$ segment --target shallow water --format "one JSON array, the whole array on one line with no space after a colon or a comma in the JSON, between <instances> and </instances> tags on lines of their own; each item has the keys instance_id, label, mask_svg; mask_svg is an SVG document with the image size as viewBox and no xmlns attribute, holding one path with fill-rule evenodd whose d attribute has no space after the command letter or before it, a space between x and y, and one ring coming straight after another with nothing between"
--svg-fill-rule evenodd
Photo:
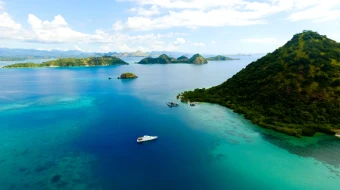
<instances>
[{"instance_id":1,"label":"shallow water","mask_svg":"<svg viewBox=\"0 0 340 190\"><path fill-rule=\"evenodd\" d=\"M259 128L239 115L221 106L203 103L193 107L180 103L179 108L168 108L164 102L173 101L178 93L187 90L217 85L229 78L257 58L251 57L242 57L240 61L212 62L206 65L175 64L171 65L145 65L131 64L127 66L73 68L4 69L0 69L0 189L134 189L144 187L151 189L308 189L338 189L340 178L340 140L333 137L320 134L313 138L294 138ZM136 144L136 138L144 134L160 136L158 140L142 144ZM133 72L140 77L135 80L116 80L117 76L126 71ZM130 64L137 61L141 58L125 58Z\"/></svg>"}]
</instances>

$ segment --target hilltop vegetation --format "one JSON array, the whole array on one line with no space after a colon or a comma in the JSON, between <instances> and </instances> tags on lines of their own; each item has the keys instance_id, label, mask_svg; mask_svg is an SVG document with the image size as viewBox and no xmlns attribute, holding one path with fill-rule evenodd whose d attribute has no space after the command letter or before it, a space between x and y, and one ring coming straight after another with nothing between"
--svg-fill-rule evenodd
<instances>
[{"instance_id":1,"label":"hilltop vegetation","mask_svg":"<svg viewBox=\"0 0 340 190\"><path fill-rule=\"evenodd\" d=\"M120 52L122 53L113 52L105 53L104 55L110 56L121 57L146 57L150 55L147 53L145 53L139 50L135 52Z\"/></svg>"},{"instance_id":2,"label":"hilltop vegetation","mask_svg":"<svg viewBox=\"0 0 340 190\"><path fill-rule=\"evenodd\" d=\"M229 57L218 55L218 56L206 58L206 60L211 61L222 61L231 60L235 60Z\"/></svg>"},{"instance_id":3,"label":"hilltop vegetation","mask_svg":"<svg viewBox=\"0 0 340 190\"><path fill-rule=\"evenodd\" d=\"M188 63L200 64L204 64L208 63L206 59L199 54L195 54L195 55L191 57L188 61Z\"/></svg>"},{"instance_id":4,"label":"hilltop vegetation","mask_svg":"<svg viewBox=\"0 0 340 190\"><path fill-rule=\"evenodd\" d=\"M118 79L133 79L138 78L136 75L130 72L126 72L126 73L121 74L120 78L119 76Z\"/></svg>"},{"instance_id":5,"label":"hilltop vegetation","mask_svg":"<svg viewBox=\"0 0 340 190\"><path fill-rule=\"evenodd\" d=\"M138 63L141 64L163 64L176 63L180 63L199 64L203 64L207 63L207 60L203 58L200 54L196 54L189 59L187 57L183 56L182 56L177 59L176 59L165 54L163 54L156 58L154 58L148 57L143 59Z\"/></svg>"},{"instance_id":6,"label":"hilltop vegetation","mask_svg":"<svg viewBox=\"0 0 340 190\"><path fill-rule=\"evenodd\" d=\"M2 68L27 68L48 67L65 67L86 66L105 66L121 64L129 64L124 61L116 57L106 56L102 56L104 57L94 57L78 59L74 58L66 58L48 61L40 64L32 63L18 63L10 65L5 66Z\"/></svg>"},{"instance_id":7,"label":"hilltop vegetation","mask_svg":"<svg viewBox=\"0 0 340 190\"><path fill-rule=\"evenodd\" d=\"M260 126L298 137L303 136L311 136L318 132L333 134L335 129L340 129L340 44L330 39L315 32L309 31L304 31L303 33L297 34L287 43L273 52L252 63L228 80L220 85L207 89L198 89L183 93L182 101L195 101L216 103L233 109L235 112L244 114L245 118Z\"/></svg>"},{"instance_id":8,"label":"hilltop vegetation","mask_svg":"<svg viewBox=\"0 0 340 190\"><path fill-rule=\"evenodd\" d=\"M178 57L177 60L177 61L181 62L185 62L189 61L189 58L185 56L180 56L182 57Z\"/></svg>"}]
</instances>

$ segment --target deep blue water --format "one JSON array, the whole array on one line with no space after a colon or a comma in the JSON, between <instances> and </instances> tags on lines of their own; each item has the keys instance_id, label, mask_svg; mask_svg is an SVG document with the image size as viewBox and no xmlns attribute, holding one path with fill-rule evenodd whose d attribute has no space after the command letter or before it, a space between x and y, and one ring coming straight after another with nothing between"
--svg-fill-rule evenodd
<instances>
[{"instance_id":1,"label":"deep blue water","mask_svg":"<svg viewBox=\"0 0 340 190\"><path fill-rule=\"evenodd\" d=\"M196 88L209 87L220 84L257 58L253 57L243 57L239 61L214 62L204 65L177 64L171 65L144 65L132 64L125 66L68 68L10 69L0 69L0 153L0 186L4 189L337 189L340 180L340 144L339 139L321 134L316 137L297 139L259 128L230 110L217 105L201 104L193 107L180 103L179 108L170 108L165 105L166 101L176 101L176 95L182 91ZM158 135L158 140L142 144L136 144L136 138L143 135ZM117 80L117 76L126 71L135 73L140 78L133 80ZM130 64L141 58L125 58ZM53 177L60 175L58 179Z\"/></svg>"}]
</instances>

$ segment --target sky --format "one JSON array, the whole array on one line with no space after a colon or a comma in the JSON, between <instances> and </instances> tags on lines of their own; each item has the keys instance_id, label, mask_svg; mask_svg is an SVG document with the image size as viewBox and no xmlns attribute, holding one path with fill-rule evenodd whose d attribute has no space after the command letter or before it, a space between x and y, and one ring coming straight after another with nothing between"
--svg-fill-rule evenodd
<instances>
[{"instance_id":1,"label":"sky","mask_svg":"<svg viewBox=\"0 0 340 190\"><path fill-rule=\"evenodd\" d=\"M65 50L78 50L88 52L128 52L140 50L145 52L154 51L171 51L193 53L230 54L243 53L268 53L283 45L292 38L294 34L307 30L312 30L340 42L340 0L94 0L0 0L0 47L50 50L54 49Z\"/></svg>"}]
</instances>

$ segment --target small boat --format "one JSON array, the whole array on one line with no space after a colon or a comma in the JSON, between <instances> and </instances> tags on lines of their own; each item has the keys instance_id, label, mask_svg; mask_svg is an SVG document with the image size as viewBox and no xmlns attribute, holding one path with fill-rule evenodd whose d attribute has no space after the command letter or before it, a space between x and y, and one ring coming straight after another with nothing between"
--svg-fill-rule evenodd
<instances>
[{"instance_id":1,"label":"small boat","mask_svg":"<svg viewBox=\"0 0 340 190\"><path fill-rule=\"evenodd\" d=\"M111 80L113 78L110 77L107 79Z\"/></svg>"},{"instance_id":2,"label":"small boat","mask_svg":"<svg viewBox=\"0 0 340 190\"><path fill-rule=\"evenodd\" d=\"M190 106L195 106L195 103L190 103Z\"/></svg>"},{"instance_id":3,"label":"small boat","mask_svg":"<svg viewBox=\"0 0 340 190\"><path fill-rule=\"evenodd\" d=\"M145 135L142 137L138 137L137 140L138 144L139 143L147 141L154 140L158 138L158 136L151 136Z\"/></svg>"},{"instance_id":4,"label":"small boat","mask_svg":"<svg viewBox=\"0 0 340 190\"><path fill-rule=\"evenodd\" d=\"M172 102L167 102L166 104L170 107L178 107L179 105L179 104Z\"/></svg>"}]
</instances>

